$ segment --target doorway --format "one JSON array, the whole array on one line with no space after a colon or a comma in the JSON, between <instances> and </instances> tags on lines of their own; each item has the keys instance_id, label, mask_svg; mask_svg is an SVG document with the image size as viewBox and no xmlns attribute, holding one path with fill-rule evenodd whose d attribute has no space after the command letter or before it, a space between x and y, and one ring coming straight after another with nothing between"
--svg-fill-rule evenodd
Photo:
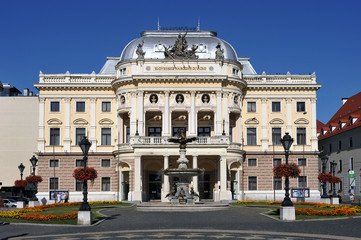
<instances>
[{"instance_id":1,"label":"doorway","mask_svg":"<svg viewBox=\"0 0 361 240\"><path fill-rule=\"evenodd\" d=\"M161 172L150 171L152 172L148 172L148 199L149 201L156 200L160 200L161 198L162 179L162 175Z\"/></svg>"},{"instance_id":2,"label":"doorway","mask_svg":"<svg viewBox=\"0 0 361 240\"><path fill-rule=\"evenodd\" d=\"M204 174L201 174L199 177L199 187L198 185L200 199L209 200L213 199L213 184L212 177L211 179L212 173L210 172L204 172Z\"/></svg>"}]
</instances>

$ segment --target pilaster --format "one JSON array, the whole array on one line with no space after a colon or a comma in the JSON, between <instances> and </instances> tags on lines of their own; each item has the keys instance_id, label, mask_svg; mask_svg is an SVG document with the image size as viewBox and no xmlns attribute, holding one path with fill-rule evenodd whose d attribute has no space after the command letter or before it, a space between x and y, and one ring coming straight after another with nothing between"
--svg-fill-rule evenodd
<instances>
[{"instance_id":1,"label":"pilaster","mask_svg":"<svg viewBox=\"0 0 361 240\"><path fill-rule=\"evenodd\" d=\"M45 144L44 127L45 107L45 98L41 97L39 99L39 118L38 135L39 133L38 142L38 151L40 152L44 152L45 150Z\"/></svg>"},{"instance_id":2,"label":"pilaster","mask_svg":"<svg viewBox=\"0 0 361 240\"><path fill-rule=\"evenodd\" d=\"M143 91L138 91L138 132L140 136L144 136L144 102Z\"/></svg>"},{"instance_id":3,"label":"pilaster","mask_svg":"<svg viewBox=\"0 0 361 240\"><path fill-rule=\"evenodd\" d=\"M131 95L131 104L130 121L130 135L133 136L135 135L136 131L136 125L137 115L136 117L137 109L137 94L136 92L132 92ZM139 132L139 129L138 130Z\"/></svg>"},{"instance_id":4,"label":"pilaster","mask_svg":"<svg viewBox=\"0 0 361 240\"><path fill-rule=\"evenodd\" d=\"M267 98L262 98L261 102L262 104L262 137L261 139L262 151L267 151L268 149L268 142L269 142L267 134L267 120L268 122L267 113Z\"/></svg>"},{"instance_id":5,"label":"pilaster","mask_svg":"<svg viewBox=\"0 0 361 240\"><path fill-rule=\"evenodd\" d=\"M226 156L221 156L220 159L220 201L228 201L229 192L227 190L227 165Z\"/></svg>"},{"instance_id":6,"label":"pilaster","mask_svg":"<svg viewBox=\"0 0 361 240\"><path fill-rule=\"evenodd\" d=\"M169 183L169 176L168 176L164 174L163 177L164 180L161 195L162 196L161 199L162 202L169 202L167 198L165 196L170 192ZM169 166L169 156L165 155L167 156L164 156L164 169L167 169Z\"/></svg>"},{"instance_id":7,"label":"pilaster","mask_svg":"<svg viewBox=\"0 0 361 240\"><path fill-rule=\"evenodd\" d=\"M71 109L70 108L71 98L65 98L65 121L64 125L65 129L63 144L64 144L64 151L69 152L70 152L71 141L70 132L70 113Z\"/></svg>"},{"instance_id":8,"label":"pilaster","mask_svg":"<svg viewBox=\"0 0 361 240\"><path fill-rule=\"evenodd\" d=\"M197 130L196 132L197 126L196 110L195 97L196 92L192 91L190 92L191 96L191 101L189 123L190 124L189 129L189 136L196 136L197 134Z\"/></svg>"},{"instance_id":9,"label":"pilaster","mask_svg":"<svg viewBox=\"0 0 361 240\"><path fill-rule=\"evenodd\" d=\"M90 150L95 151L96 151L97 145L96 128L96 98L91 98L90 101L90 141L92 144Z\"/></svg>"},{"instance_id":10,"label":"pilaster","mask_svg":"<svg viewBox=\"0 0 361 240\"><path fill-rule=\"evenodd\" d=\"M194 192L199 193L198 186L198 176L193 176L193 186ZM194 169L197 168L198 168L198 160L197 155L193 155L192 166Z\"/></svg>"},{"instance_id":11,"label":"pilaster","mask_svg":"<svg viewBox=\"0 0 361 240\"><path fill-rule=\"evenodd\" d=\"M134 190L133 201L142 201L142 185L141 166L141 156L135 156L134 159Z\"/></svg>"},{"instance_id":12,"label":"pilaster","mask_svg":"<svg viewBox=\"0 0 361 240\"><path fill-rule=\"evenodd\" d=\"M287 108L286 115L287 115L286 118L286 132L287 132L292 136L293 132L292 134L292 100L291 98L287 98L286 101L286 110Z\"/></svg>"},{"instance_id":13,"label":"pilaster","mask_svg":"<svg viewBox=\"0 0 361 240\"><path fill-rule=\"evenodd\" d=\"M228 99L229 93L227 92L223 92L222 107L222 112L224 123L222 127L222 133L223 135L223 131L228 137L229 135L229 120L228 103Z\"/></svg>"},{"instance_id":14,"label":"pilaster","mask_svg":"<svg viewBox=\"0 0 361 240\"><path fill-rule=\"evenodd\" d=\"M312 151L318 151L318 144L317 133L316 110L316 104L317 98L311 98L311 145Z\"/></svg>"},{"instance_id":15,"label":"pilaster","mask_svg":"<svg viewBox=\"0 0 361 240\"><path fill-rule=\"evenodd\" d=\"M222 93L221 91L217 91L216 96L216 119L215 134L216 136L220 136L222 133Z\"/></svg>"},{"instance_id":16,"label":"pilaster","mask_svg":"<svg viewBox=\"0 0 361 240\"><path fill-rule=\"evenodd\" d=\"M169 103L169 91L164 91L165 97L164 109L163 113L163 117L164 121L163 122L164 126L163 127L164 131L163 132L163 136L171 136L170 129L170 120Z\"/></svg>"}]
</instances>

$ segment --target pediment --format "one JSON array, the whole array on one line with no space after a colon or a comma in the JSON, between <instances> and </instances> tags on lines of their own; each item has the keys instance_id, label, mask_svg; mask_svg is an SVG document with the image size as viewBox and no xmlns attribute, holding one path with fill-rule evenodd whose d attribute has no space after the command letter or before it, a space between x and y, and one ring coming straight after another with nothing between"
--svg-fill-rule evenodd
<instances>
[{"instance_id":1,"label":"pediment","mask_svg":"<svg viewBox=\"0 0 361 240\"><path fill-rule=\"evenodd\" d=\"M307 124L310 122L306 119L304 118L300 118L298 119L293 123L298 124Z\"/></svg>"},{"instance_id":2,"label":"pediment","mask_svg":"<svg viewBox=\"0 0 361 240\"><path fill-rule=\"evenodd\" d=\"M245 124L259 124L259 121L254 117L255 118L250 118L245 121Z\"/></svg>"},{"instance_id":3,"label":"pediment","mask_svg":"<svg viewBox=\"0 0 361 240\"><path fill-rule=\"evenodd\" d=\"M62 123L62 121L58 119L54 118L50 119L47 121L48 126L49 125L61 125Z\"/></svg>"},{"instance_id":4,"label":"pediment","mask_svg":"<svg viewBox=\"0 0 361 240\"><path fill-rule=\"evenodd\" d=\"M99 122L100 125L113 125L114 123L111 119L105 118L103 120L102 118Z\"/></svg>"},{"instance_id":5,"label":"pediment","mask_svg":"<svg viewBox=\"0 0 361 240\"><path fill-rule=\"evenodd\" d=\"M270 123L271 124L282 124L285 122L281 119L279 118L275 118L271 120Z\"/></svg>"},{"instance_id":6,"label":"pediment","mask_svg":"<svg viewBox=\"0 0 361 240\"><path fill-rule=\"evenodd\" d=\"M74 126L75 125L87 125L88 123L85 119L79 118L73 121Z\"/></svg>"}]
</instances>

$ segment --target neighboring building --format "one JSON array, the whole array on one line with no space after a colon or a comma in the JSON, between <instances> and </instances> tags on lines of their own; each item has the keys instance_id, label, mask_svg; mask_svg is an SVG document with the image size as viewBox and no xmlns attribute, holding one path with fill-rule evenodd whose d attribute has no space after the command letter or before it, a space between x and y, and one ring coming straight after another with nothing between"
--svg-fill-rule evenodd
<instances>
[{"instance_id":1,"label":"neighboring building","mask_svg":"<svg viewBox=\"0 0 361 240\"><path fill-rule=\"evenodd\" d=\"M317 154L318 148L316 132L316 91L320 88L315 75L293 75L289 73L282 75L257 74L247 58L239 58L231 45L218 37L214 31L175 32L167 31L146 31L125 47L120 57L109 57L99 73L83 74L40 74L39 84L34 84L39 91L40 104L38 149L39 161L39 173L45 179L39 186L39 196L48 198L50 189L70 190L70 201L82 200L81 184L72 177L73 169L81 165L82 154L77 142L86 134L92 143L88 164L97 169L99 176L89 188L89 200L114 199L137 201L161 200L168 202L165 196L177 179L162 175L162 169L176 167L179 154L178 145L167 141L180 127L186 131L187 136L198 136L198 141L188 144L187 151L190 167L205 168L204 174L193 178L192 184L202 199L217 201L228 201L234 199L282 200L284 196L282 179L274 179L272 170L275 163L286 161L280 139L287 131L295 139L290 155L290 162L301 163L302 177L290 181L292 187L309 187L311 191L311 200L316 202L320 197L317 178L318 168Z\"/></svg>"},{"instance_id":2,"label":"neighboring building","mask_svg":"<svg viewBox=\"0 0 361 240\"><path fill-rule=\"evenodd\" d=\"M360 194L361 188L360 180L361 156L361 92L347 99L342 99L342 106L330 120L325 124L320 124L318 128L319 135L318 137L320 150L324 152L328 158L327 171L330 171L330 162L334 162L337 163L335 175L341 178L342 182L337 185L337 192L346 201L354 199L358 202L361 198ZM331 193L331 186L328 187Z\"/></svg>"},{"instance_id":3,"label":"neighboring building","mask_svg":"<svg viewBox=\"0 0 361 240\"><path fill-rule=\"evenodd\" d=\"M20 178L20 173L18 167L22 162L25 165L24 178L30 174L30 163L29 159L37 152L37 148L39 116L38 108L39 106L38 96L18 96L22 93L14 87L6 87L10 84L4 84L4 89L8 89L7 93L2 93L0 87L0 93L2 97L0 97L0 124L1 128L0 133L0 162L1 166L0 175L0 181L3 186L14 186L14 181ZM13 96L16 92L17 96Z\"/></svg>"},{"instance_id":4,"label":"neighboring building","mask_svg":"<svg viewBox=\"0 0 361 240\"><path fill-rule=\"evenodd\" d=\"M17 96L21 95L21 91L16 88L17 87L11 86L12 85L5 83L1 83L0 81L0 96Z\"/></svg>"}]
</instances>

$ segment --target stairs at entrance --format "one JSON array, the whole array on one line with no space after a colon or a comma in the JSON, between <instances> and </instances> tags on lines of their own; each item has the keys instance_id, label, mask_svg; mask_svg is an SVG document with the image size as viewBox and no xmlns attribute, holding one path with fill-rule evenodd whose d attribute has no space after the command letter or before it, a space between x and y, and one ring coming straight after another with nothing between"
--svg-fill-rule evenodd
<instances>
[{"instance_id":1,"label":"stairs at entrance","mask_svg":"<svg viewBox=\"0 0 361 240\"><path fill-rule=\"evenodd\" d=\"M228 209L229 207L228 203L203 202L198 202L193 205L179 204L173 204L161 202L141 202L143 203L137 205L137 211L154 212L191 212L198 211L196 212L207 211L215 211Z\"/></svg>"}]
</instances>

